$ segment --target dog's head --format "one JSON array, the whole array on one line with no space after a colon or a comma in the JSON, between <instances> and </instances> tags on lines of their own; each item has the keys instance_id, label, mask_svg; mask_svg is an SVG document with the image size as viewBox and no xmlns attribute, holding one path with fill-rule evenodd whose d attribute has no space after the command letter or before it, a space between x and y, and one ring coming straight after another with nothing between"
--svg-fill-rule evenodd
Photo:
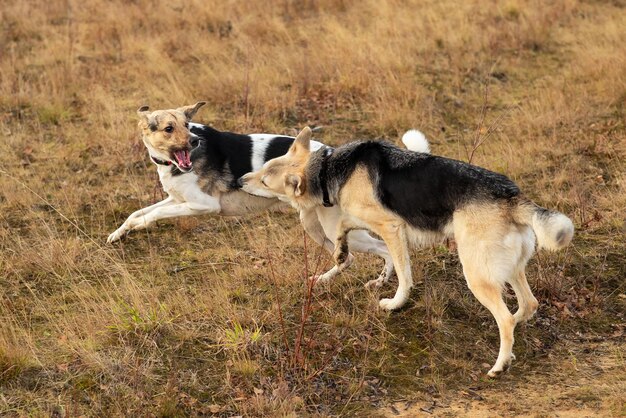
<instances>
[{"instance_id":1,"label":"dog's head","mask_svg":"<svg viewBox=\"0 0 626 418\"><path fill-rule=\"evenodd\" d=\"M306 191L307 186L306 169L311 153L310 148L312 133L311 128L305 127L299 134L285 155L267 161L259 171L246 174L239 179L238 183L244 191L254 195L265 197L275 197L288 202L297 207L307 206Z\"/></svg>"},{"instance_id":2,"label":"dog's head","mask_svg":"<svg viewBox=\"0 0 626 418\"><path fill-rule=\"evenodd\" d=\"M182 172L189 172L192 168L192 164L190 158L191 147L189 142L190 138L189 123L195 114L206 102L199 102L194 105L186 106L175 109L149 111L149 106L143 106L137 110L139 117L139 126L142 132L142 136L144 143L154 157L174 163Z\"/></svg>"}]
</instances>

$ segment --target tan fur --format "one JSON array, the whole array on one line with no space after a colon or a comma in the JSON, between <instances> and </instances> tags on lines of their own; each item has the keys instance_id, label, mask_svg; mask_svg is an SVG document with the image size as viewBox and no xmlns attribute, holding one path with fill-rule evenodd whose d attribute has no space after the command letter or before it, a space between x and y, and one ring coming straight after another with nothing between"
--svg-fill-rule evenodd
<instances>
[{"instance_id":1,"label":"tan fur","mask_svg":"<svg viewBox=\"0 0 626 418\"><path fill-rule=\"evenodd\" d=\"M395 265L399 283L394 299L381 299L380 304L381 308L388 310L398 309L407 301L412 283L409 255L407 245L407 225L405 221L390 211L381 206L374 194L374 189L370 177L365 169L361 167L357 167L340 191L339 202L344 215L337 234L337 247L340 253L342 245L347 249L345 239L346 233L352 229L368 229L379 235L387 245Z\"/></svg>"},{"instance_id":2,"label":"tan fur","mask_svg":"<svg viewBox=\"0 0 626 418\"><path fill-rule=\"evenodd\" d=\"M292 205L299 209L316 206L316 202L312 201L306 194L306 184L304 171L310 155L309 150L309 142L312 134L309 128L308 133L303 131L298 136L286 154L280 157L275 158L267 162L262 169L256 172L248 173L244 176L245 182L249 187L256 189L267 189L278 195L283 195L289 197Z\"/></svg>"},{"instance_id":3,"label":"tan fur","mask_svg":"<svg viewBox=\"0 0 626 418\"><path fill-rule=\"evenodd\" d=\"M141 131L143 140L146 145L156 151L163 159L173 159L172 154L174 150L187 148L189 139L189 130L186 125L197 111L206 102L199 102L194 105L181 107L176 109L158 110L151 112L147 106L142 107L138 110L139 120L138 125ZM173 127L173 132L169 133L164 130L169 126Z\"/></svg>"},{"instance_id":4,"label":"tan fur","mask_svg":"<svg viewBox=\"0 0 626 418\"><path fill-rule=\"evenodd\" d=\"M194 216L208 214L227 216L247 215L260 212L281 204L275 199L268 199L249 195L241 191L232 191L225 187L223 179L210 181L194 172L190 172L184 175L173 175L171 166L158 164L157 170L161 184L168 197L162 201L133 212L119 228L109 235L107 242L112 243L122 238L130 231L146 228L158 220L186 216ZM167 160L171 149L180 150L188 146L189 132L186 124L205 102L198 102L197 104L174 109L149 112L146 105L138 110L144 142L151 156ZM167 126L173 126L172 133L162 131Z\"/></svg>"},{"instance_id":5,"label":"tan fur","mask_svg":"<svg viewBox=\"0 0 626 418\"><path fill-rule=\"evenodd\" d=\"M514 328L516 324L527 319L535 313L538 304L531 291L525 276L524 268L533 251L534 238L530 237L531 241L524 240L524 234L529 235L529 228L512 222L514 208L507 204L471 205L455 213L453 223L453 235L457 242L459 255L468 286L477 299L493 314L499 329L500 345L498 360L489 373L492 377L507 369L513 357ZM379 306L388 310L401 308L407 300L412 282L406 235L421 234L409 226L398 216L383 207L374 196L374 188L365 169L357 169L342 189L340 203L342 210L349 216L340 226L344 231L357 227L365 227L380 235L387 245L394 261L399 281L397 292L393 299L382 299ZM510 313L502 297L504 283L510 283L518 299L519 308L514 316ZM337 246L341 250L343 235L339 234Z\"/></svg>"}]
</instances>

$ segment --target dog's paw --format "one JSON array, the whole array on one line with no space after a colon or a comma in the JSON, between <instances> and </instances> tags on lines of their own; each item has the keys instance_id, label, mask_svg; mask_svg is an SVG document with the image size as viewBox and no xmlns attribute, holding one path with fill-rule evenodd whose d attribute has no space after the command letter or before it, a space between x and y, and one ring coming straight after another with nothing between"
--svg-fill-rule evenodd
<instances>
[{"instance_id":1,"label":"dog's paw","mask_svg":"<svg viewBox=\"0 0 626 418\"><path fill-rule=\"evenodd\" d=\"M378 277L380 278L374 279L369 281L364 285L366 289L371 290L380 288L386 282L385 278L384 278Z\"/></svg>"},{"instance_id":2,"label":"dog's paw","mask_svg":"<svg viewBox=\"0 0 626 418\"><path fill-rule=\"evenodd\" d=\"M379 305L381 309L389 311L398 309L404 305L404 301L399 301L395 299L390 299L386 298L379 301Z\"/></svg>"},{"instance_id":3,"label":"dog's paw","mask_svg":"<svg viewBox=\"0 0 626 418\"><path fill-rule=\"evenodd\" d=\"M509 370L510 366L510 363L505 366L506 367L500 368L496 368L495 366L490 370L488 371L487 375L491 378L496 378L498 377L505 372Z\"/></svg>"},{"instance_id":4,"label":"dog's paw","mask_svg":"<svg viewBox=\"0 0 626 418\"><path fill-rule=\"evenodd\" d=\"M496 363L487 373L488 376L492 378L496 378L497 377L503 373L509 370L513 359L514 360L515 360L515 356L512 352L511 355L509 359L501 366Z\"/></svg>"},{"instance_id":5,"label":"dog's paw","mask_svg":"<svg viewBox=\"0 0 626 418\"><path fill-rule=\"evenodd\" d=\"M107 239L107 243L112 243L117 241L121 239L126 233L125 229L121 228L119 228L119 229L110 234Z\"/></svg>"},{"instance_id":6,"label":"dog's paw","mask_svg":"<svg viewBox=\"0 0 626 418\"><path fill-rule=\"evenodd\" d=\"M321 274L317 274L309 277L309 281L313 282L313 286L321 285L329 283L331 279L334 275L329 272L328 272Z\"/></svg>"}]
</instances>

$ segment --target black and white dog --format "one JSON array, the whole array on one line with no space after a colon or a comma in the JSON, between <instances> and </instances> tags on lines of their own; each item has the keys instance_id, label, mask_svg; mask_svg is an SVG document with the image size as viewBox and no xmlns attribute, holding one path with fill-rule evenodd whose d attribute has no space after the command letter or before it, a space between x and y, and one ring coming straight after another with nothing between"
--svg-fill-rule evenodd
<instances>
[{"instance_id":1,"label":"black and white dog","mask_svg":"<svg viewBox=\"0 0 626 418\"><path fill-rule=\"evenodd\" d=\"M145 228L158 220L176 217L210 214L225 216L237 216L258 213L280 204L280 200L273 196L254 196L240 190L236 180L245 174L259 170L267 161L285 154L294 141L293 137L270 134L257 134L245 135L219 131L208 126L191 122L192 118L205 102L199 102L194 105L175 109L150 111L147 106L141 107L138 112L142 138L152 161L156 164L161 184L168 197L164 200L135 212L115 231L109 235L107 242L112 243L124 237L128 232ZM337 224L342 214L338 206L300 211L300 217L306 231L316 241L332 254L336 238ZM393 262L384 242L374 238L365 231L354 231L349 234L350 247L355 251L375 254L385 259L385 266L378 278L367 283L368 286L381 286L393 273ZM409 131L403 137L403 141L409 150L428 152L428 142L419 131ZM340 271L335 266L327 272L317 277L318 282L329 280ZM311 148L315 150L324 146L319 142L311 140ZM348 254L350 262L354 258Z\"/></svg>"}]
</instances>

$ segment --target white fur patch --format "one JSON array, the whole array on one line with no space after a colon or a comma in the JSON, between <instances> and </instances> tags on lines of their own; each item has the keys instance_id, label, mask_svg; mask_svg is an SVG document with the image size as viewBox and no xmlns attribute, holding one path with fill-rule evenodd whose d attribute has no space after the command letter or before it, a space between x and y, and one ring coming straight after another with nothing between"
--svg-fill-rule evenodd
<instances>
[{"instance_id":1,"label":"white fur patch","mask_svg":"<svg viewBox=\"0 0 626 418\"><path fill-rule=\"evenodd\" d=\"M402 143L406 146L408 150L415 152L430 153L430 149L429 144L424 134L418 130L413 129L406 132L402 137Z\"/></svg>"},{"instance_id":2,"label":"white fur patch","mask_svg":"<svg viewBox=\"0 0 626 418\"><path fill-rule=\"evenodd\" d=\"M324 146L325 145L317 141L312 140L311 142L310 140L310 151L313 152L318 150Z\"/></svg>"},{"instance_id":3,"label":"white fur patch","mask_svg":"<svg viewBox=\"0 0 626 418\"><path fill-rule=\"evenodd\" d=\"M252 172L257 171L261 169L265 161L265 154L266 150L272 139L276 137L276 135L268 134L252 134L248 136L250 136L252 140L252 153L251 158Z\"/></svg>"},{"instance_id":4,"label":"white fur patch","mask_svg":"<svg viewBox=\"0 0 626 418\"><path fill-rule=\"evenodd\" d=\"M252 140L252 150L251 163L253 172L260 170L266 161L265 160L265 153L267 148L273 139L277 137L281 137L280 135L270 134L251 134L249 135ZM315 141L311 141L310 146L312 152L321 148L325 144Z\"/></svg>"}]
</instances>

